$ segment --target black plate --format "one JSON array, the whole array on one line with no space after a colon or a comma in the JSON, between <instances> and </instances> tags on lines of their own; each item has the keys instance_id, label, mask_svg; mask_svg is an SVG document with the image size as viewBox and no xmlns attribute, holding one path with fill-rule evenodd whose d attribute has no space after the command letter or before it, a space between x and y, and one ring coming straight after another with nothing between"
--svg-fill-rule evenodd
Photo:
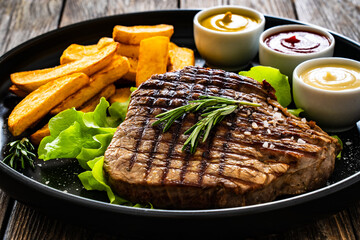
<instances>
[{"instance_id":1,"label":"black plate","mask_svg":"<svg viewBox=\"0 0 360 240\"><path fill-rule=\"evenodd\" d=\"M85 225L94 225L135 235L151 234L177 231L177 236L186 235L191 231L201 234L219 235L223 236L227 234L254 234L280 231L287 227L308 222L314 218L328 215L337 211L359 197L360 163L359 131L357 125L349 131L337 135L345 142L342 160L336 162L335 172L329 180L327 186L317 190L296 196L289 196L272 202L250 206L224 209L182 211L178 210L143 209L107 204L104 193L84 191L76 174L83 171L74 160L63 160L43 162L39 160L35 171L27 171L23 174L17 172L0 162L0 187L17 200L28 204L50 214ZM10 73L54 66L59 64L59 58L63 50L72 43L87 44L96 43L100 37L111 36L112 30L116 24L129 25L168 23L174 25L175 33L172 39L177 44L195 49L193 34L192 19L198 10L175 10L171 11L160 11L126 14L96 19L68 26L45 34L26 42L7 53L0 58L0 114L3 127L0 136L0 144L3 148L6 143L13 140L7 129L7 118L13 108L20 99L9 93L7 89L11 84L9 78ZM345 37L332 33L336 39L335 56L351 58L356 60L360 58L360 45ZM266 16L266 28L285 24L302 23L290 20ZM196 65L204 65L203 61L197 56ZM258 59L254 58L253 65L257 64ZM23 135L30 135L31 130Z\"/></svg>"}]
</instances>

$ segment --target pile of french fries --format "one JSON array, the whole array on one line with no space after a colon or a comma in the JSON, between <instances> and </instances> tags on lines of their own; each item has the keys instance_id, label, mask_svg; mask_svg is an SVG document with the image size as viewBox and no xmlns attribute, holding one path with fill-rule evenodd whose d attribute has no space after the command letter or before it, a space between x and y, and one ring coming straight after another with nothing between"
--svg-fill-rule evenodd
<instances>
[{"instance_id":1,"label":"pile of french fries","mask_svg":"<svg viewBox=\"0 0 360 240\"><path fill-rule=\"evenodd\" d=\"M10 77L13 84L9 90L23 99L13 110L9 117L8 122L9 129L13 136L20 136L26 129L35 127L40 120L47 116L53 116L67 109L74 107L78 110L85 112L93 111L103 96L112 103L116 101L122 102L126 101L130 95L130 88L117 88L115 87L130 81L137 87L153 75L181 69L187 66L195 64L194 53L191 49L180 47L169 41L174 31L173 26L164 24L150 26L115 26L113 30L113 38L104 37L99 40L97 44L85 46L76 44L72 44L65 49L60 59L60 65L51 68L13 73ZM31 141L35 144L39 144L42 139L50 134L48 124L31 134Z\"/></svg>"}]
</instances>

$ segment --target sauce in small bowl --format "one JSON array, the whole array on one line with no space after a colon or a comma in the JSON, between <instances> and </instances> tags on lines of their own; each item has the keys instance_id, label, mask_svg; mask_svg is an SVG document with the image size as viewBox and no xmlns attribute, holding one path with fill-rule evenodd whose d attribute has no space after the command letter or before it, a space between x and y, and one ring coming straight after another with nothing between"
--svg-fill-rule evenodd
<instances>
[{"instance_id":1,"label":"sauce in small bowl","mask_svg":"<svg viewBox=\"0 0 360 240\"><path fill-rule=\"evenodd\" d=\"M314 120L323 128L328 131L336 132L348 130L354 126L356 122L360 120L360 62L354 60L343 58L321 58L305 61L295 68L293 75L293 95L295 104L298 108L302 108L310 119Z\"/></svg>"},{"instance_id":2,"label":"sauce in small bowl","mask_svg":"<svg viewBox=\"0 0 360 240\"><path fill-rule=\"evenodd\" d=\"M265 23L265 17L259 12L253 9L244 7L227 5L225 6L219 6L205 9L199 12L195 15L193 23L194 29L194 37L196 48L209 67L219 68L230 71L237 71L245 68L258 52L259 46L258 44L259 38L264 29Z\"/></svg>"},{"instance_id":3,"label":"sauce in small bowl","mask_svg":"<svg viewBox=\"0 0 360 240\"><path fill-rule=\"evenodd\" d=\"M227 11L229 12L218 14L212 15L204 19L199 23L206 28L217 31L226 32L237 32L256 27L259 23L259 20L253 17L244 15L236 14L235 14L230 11Z\"/></svg>"},{"instance_id":4,"label":"sauce in small bowl","mask_svg":"<svg viewBox=\"0 0 360 240\"><path fill-rule=\"evenodd\" d=\"M293 72L296 66L305 61L310 59L324 57L332 57L333 55L335 44L335 38L328 32L319 28L303 25L291 25L284 25L275 27L268 29L261 34L259 41L259 58L260 64L277 68L284 74L288 76L290 81L292 78Z\"/></svg>"},{"instance_id":5,"label":"sauce in small bowl","mask_svg":"<svg viewBox=\"0 0 360 240\"><path fill-rule=\"evenodd\" d=\"M300 79L305 83L319 89L334 91L338 91L352 89L360 88L360 69L353 66L341 64L326 64L324 65L320 65L309 69L300 74Z\"/></svg>"},{"instance_id":6,"label":"sauce in small bowl","mask_svg":"<svg viewBox=\"0 0 360 240\"><path fill-rule=\"evenodd\" d=\"M325 36L314 32L304 31L283 31L285 32L280 32L269 36L264 40L265 44L270 48L276 51L287 54L306 54L318 52L329 47L331 43L329 39Z\"/></svg>"}]
</instances>

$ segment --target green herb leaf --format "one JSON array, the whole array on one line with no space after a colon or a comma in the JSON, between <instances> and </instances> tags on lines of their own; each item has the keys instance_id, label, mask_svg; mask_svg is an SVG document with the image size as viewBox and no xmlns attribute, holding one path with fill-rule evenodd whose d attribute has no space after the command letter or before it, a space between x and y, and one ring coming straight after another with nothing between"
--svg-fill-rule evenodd
<instances>
[{"instance_id":1,"label":"green herb leaf","mask_svg":"<svg viewBox=\"0 0 360 240\"><path fill-rule=\"evenodd\" d=\"M11 167L15 169L15 170L19 170L19 168L24 169L28 166L32 168L33 170L35 167L34 162L36 158L36 155L34 154L35 148L27 138L22 138L21 140L17 140L9 143L7 145L8 149L5 154L6 155L3 161Z\"/></svg>"},{"instance_id":2,"label":"green herb leaf","mask_svg":"<svg viewBox=\"0 0 360 240\"><path fill-rule=\"evenodd\" d=\"M184 151L190 144L190 152L195 153L198 144L200 139L202 138L202 142L206 141L212 128L218 123L226 116L232 113L241 105L246 105L255 107L260 106L259 104L243 101L239 101L232 99L222 97L210 96L200 96L198 100L189 101L190 104L179 107L160 114L155 117L162 117L151 125L155 126L161 123L164 123L163 132L167 131L175 120L187 113L200 111L202 112L201 117L204 117L194 125L184 132L185 135L190 134L188 138L185 142L182 149Z\"/></svg>"}]
</instances>

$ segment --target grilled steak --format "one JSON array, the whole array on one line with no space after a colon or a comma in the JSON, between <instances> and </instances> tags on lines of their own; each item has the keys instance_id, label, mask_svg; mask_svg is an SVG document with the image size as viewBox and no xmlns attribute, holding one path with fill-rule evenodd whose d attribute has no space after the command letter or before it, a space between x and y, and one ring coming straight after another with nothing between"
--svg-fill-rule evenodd
<instances>
[{"instance_id":1,"label":"grilled steak","mask_svg":"<svg viewBox=\"0 0 360 240\"><path fill-rule=\"evenodd\" d=\"M297 194L320 187L326 182L333 170L335 158L341 148L338 142L320 129L314 122L308 122L292 115L276 101L272 87L264 81L262 84L252 79L220 70L207 69L198 67L187 67L182 70L153 76L139 87L132 95L126 119L118 128L105 154L104 170L111 187L120 195L134 202L151 202L156 208L187 209L219 208L249 205L273 200L278 196L286 194ZM195 154L181 150L188 135L182 134L198 121L199 115L191 113L174 122L168 132L163 133L161 126L152 127L152 123L157 120L155 115L186 104L191 100L197 99L201 95L219 96L259 103L261 107L243 106L222 120L211 132L207 140L199 144Z\"/></svg>"}]
</instances>

